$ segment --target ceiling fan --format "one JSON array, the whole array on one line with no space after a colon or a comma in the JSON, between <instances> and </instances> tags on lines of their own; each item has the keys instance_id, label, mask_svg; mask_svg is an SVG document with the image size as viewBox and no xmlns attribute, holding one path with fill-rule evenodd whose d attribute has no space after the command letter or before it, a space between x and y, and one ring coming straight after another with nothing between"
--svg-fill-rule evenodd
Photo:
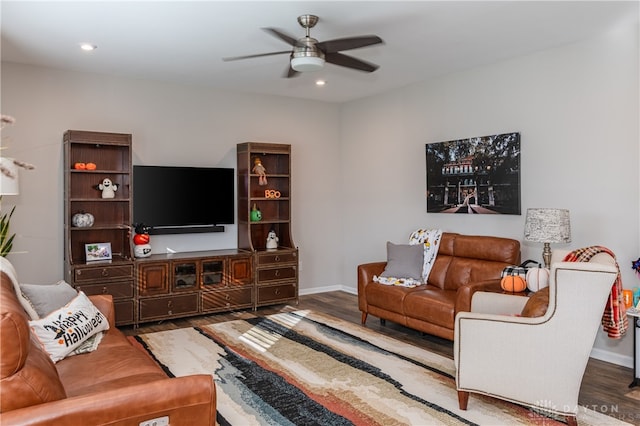
<instances>
[{"instance_id":1,"label":"ceiling fan","mask_svg":"<svg viewBox=\"0 0 640 426\"><path fill-rule=\"evenodd\" d=\"M342 38L320 42L310 36L310 29L314 27L318 21L318 16L308 14L297 17L298 22L306 31L305 37L297 39L286 34L280 30L273 28L263 28L263 30L291 45L293 49L289 50L242 56L222 58L226 61L230 61L275 55L289 53L290 57L290 64L283 77L289 78L297 76L300 72L316 71L322 69L325 62L365 72L374 72L379 66L339 52L383 43L381 37L370 35Z\"/></svg>"}]
</instances>

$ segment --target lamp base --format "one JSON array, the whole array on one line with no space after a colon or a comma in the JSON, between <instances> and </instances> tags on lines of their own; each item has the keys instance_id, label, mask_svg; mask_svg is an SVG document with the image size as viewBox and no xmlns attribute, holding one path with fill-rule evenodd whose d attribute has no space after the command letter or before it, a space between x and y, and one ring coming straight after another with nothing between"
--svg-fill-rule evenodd
<instances>
[{"instance_id":1,"label":"lamp base","mask_svg":"<svg viewBox=\"0 0 640 426\"><path fill-rule=\"evenodd\" d=\"M546 242L544 244L542 256L544 262L545 268L550 268L551 259L552 253L550 247L550 243Z\"/></svg>"}]
</instances>

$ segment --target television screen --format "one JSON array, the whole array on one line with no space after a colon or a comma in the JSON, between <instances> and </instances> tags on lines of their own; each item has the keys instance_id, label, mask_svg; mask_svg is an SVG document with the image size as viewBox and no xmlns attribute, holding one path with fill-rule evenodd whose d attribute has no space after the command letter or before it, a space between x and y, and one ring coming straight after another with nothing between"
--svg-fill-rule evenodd
<instances>
[{"instance_id":1,"label":"television screen","mask_svg":"<svg viewBox=\"0 0 640 426\"><path fill-rule=\"evenodd\" d=\"M233 168L180 167L170 166L149 166L133 165L133 210L134 224L142 223L150 227L150 234L159 234L209 232L221 231L221 225L234 223L235 180Z\"/></svg>"}]
</instances>

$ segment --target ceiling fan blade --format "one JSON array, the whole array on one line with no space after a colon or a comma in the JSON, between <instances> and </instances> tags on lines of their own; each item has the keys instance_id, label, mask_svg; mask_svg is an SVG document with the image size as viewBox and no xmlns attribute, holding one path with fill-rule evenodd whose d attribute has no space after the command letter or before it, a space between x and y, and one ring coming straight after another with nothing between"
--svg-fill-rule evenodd
<instances>
[{"instance_id":1,"label":"ceiling fan blade","mask_svg":"<svg viewBox=\"0 0 640 426\"><path fill-rule=\"evenodd\" d=\"M379 66L375 64L366 62L362 60L346 55L339 53L335 52L333 53L327 53L325 56L325 61L333 64L358 70L366 72L372 72L376 70Z\"/></svg>"},{"instance_id":2,"label":"ceiling fan blade","mask_svg":"<svg viewBox=\"0 0 640 426\"><path fill-rule=\"evenodd\" d=\"M296 46L300 44L299 43L297 39L293 37L286 34L280 30L273 28L268 28L263 28L263 30L282 40L292 46Z\"/></svg>"},{"instance_id":3,"label":"ceiling fan blade","mask_svg":"<svg viewBox=\"0 0 640 426\"><path fill-rule=\"evenodd\" d=\"M288 78L297 77L300 73L292 68L290 64L289 64L288 68L285 72L283 76L284 78Z\"/></svg>"},{"instance_id":4,"label":"ceiling fan blade","mask_svg":"<svg viewBox=\"0 0 640 426\"><path fill-rule=\"evenodd\" d=\"M354 49L371 45L384 43L380 37L373 35L366 35L363 36L343 38L325 41L316 43L316 46L320 48L325 54L346 50Z\"/></svg>"},{"instance_id":5,"label":"ceiling fan blade","mask_svg":"<svg viewBox=\"0 0 640 426\"><path fill-rule=\"evenodd\" d=\"M260 57L276 55L281 54L285 54L285 53L289 54L292 52L289 50L286 51L270 52L269 53L257 54L241 56L234 57L230 57L222 58L223 61L232 61L246 59Z\"/></svg>"}]
</instances>

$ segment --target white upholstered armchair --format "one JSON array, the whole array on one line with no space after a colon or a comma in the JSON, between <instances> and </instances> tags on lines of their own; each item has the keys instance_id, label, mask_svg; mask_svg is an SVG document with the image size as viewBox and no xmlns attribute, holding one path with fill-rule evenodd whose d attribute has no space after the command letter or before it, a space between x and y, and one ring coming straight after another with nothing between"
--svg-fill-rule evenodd
<instances>
[{"instance_id":1,"label":"white upholstered armchair","mask_svg":"<svg viewBox=\"0 0 640 426\"><path fill-rule=\"evenodd\" d=\"M480 393L544 411L565 416L569 425L577 425L578 396L583 376L609 294L618 272L614 258L601 252L589 262L552 262L549 289L549 306L544 315L539 317L518 317L528 299L522 296L494 293L476 292L472 300L472 312L457 313L455 324L454 355L456 369L456 379L460 409L466 410L470 393ZM564 255L554 253L554 260L562 259Z\"/></svg>"}]
</instances>

